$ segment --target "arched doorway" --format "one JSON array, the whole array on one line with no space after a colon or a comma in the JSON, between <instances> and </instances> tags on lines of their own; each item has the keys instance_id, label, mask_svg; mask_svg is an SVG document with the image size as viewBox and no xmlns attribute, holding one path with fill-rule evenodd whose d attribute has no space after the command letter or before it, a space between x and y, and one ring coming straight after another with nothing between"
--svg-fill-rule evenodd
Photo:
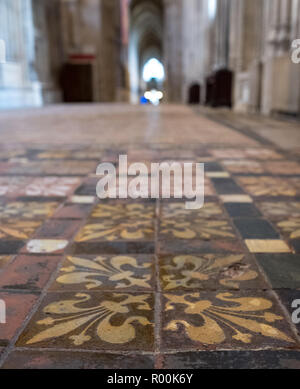
<instances>
[{"instance_id":1,"label":"arched doorway","mask_svg":"<svg viewBox=\"0 0 300 389\"><path fill-rule=\"evenodd\" d=\"M143 76L145 65L151 60L155 60L162 64L163 52L163 0L132 0L130 3L130 29L129 52L129 63L131 102L137 103L146 90L148 81L145 81Z\"/></svg>"},{"instance_id":2,"label":"arched doorway","mask_svg":"<svg viewBox=\"0 0 300 389\"><path fill-rule=\"evenodd\" d=\"M201 100L201 88L200 84L196 83L194 83L189 87L188 96L188 103L191 104L200 104Z\"/></svg>"}]
</instances>

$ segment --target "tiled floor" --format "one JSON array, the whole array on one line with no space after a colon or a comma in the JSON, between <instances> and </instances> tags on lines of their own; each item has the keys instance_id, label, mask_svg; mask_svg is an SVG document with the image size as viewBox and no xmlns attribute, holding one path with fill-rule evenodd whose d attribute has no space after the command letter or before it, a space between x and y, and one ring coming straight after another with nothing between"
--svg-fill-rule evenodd
<instances>
[{"instance_id":1,"label":"tiled floor","mask_svg":"<svg viewBox=\"0 0 300 389\"><path fill-rule=\"evenodd\" d=\"M300 368L300 345L297 325L292 324L292 301L300 298L300 161L293 149L287 152L244 131L236 130L210 120L186 107L174 106L140 108L121 106L51 107L43 110L43 119L39 120L38 111L19 111L16 115L5 113L0 138L0 298L5 301L7 309L7 324L0 324L0 363L3 368L198 368L207 367ZM117 168L119 154L128 154L129 162L190 161L206 163L205 208L192 211L186 210L182 200L99 200L96 196L96 167L101 162L113 162Z\"/></svg>"}]
</instances>

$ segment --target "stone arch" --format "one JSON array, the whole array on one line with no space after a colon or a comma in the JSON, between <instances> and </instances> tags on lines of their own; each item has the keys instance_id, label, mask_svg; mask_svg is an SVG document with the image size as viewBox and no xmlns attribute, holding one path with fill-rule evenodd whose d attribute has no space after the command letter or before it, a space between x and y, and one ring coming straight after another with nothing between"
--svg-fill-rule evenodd
<instances>
[{"instance_id":1,"label":"stone arch","mask_svg":"<svg viewBox=\"0 0 300 389\"><path fill-rule=\"evenodd\" d=\"M151 58L155 58L162 62L163 56L162 49L163 51L163 2L160 0L133 0L130 4L130 31L129 54L129 67L130 79L131 101L135 103L138 102L139 95L145 86L142 77L143 66Z\"/></svg>"}]
</instances>

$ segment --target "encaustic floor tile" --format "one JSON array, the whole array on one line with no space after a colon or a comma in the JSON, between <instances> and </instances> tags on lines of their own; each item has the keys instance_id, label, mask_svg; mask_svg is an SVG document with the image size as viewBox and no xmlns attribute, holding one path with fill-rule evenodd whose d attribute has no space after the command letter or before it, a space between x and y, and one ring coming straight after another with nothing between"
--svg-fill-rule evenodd
<instances>
[{"instance_id":1,"label":"encaustic floor tile","mask_svg":"<svg viewBox=\"0 0 300 389\"><path fill-rule=\"evenodd\" d=\"M118 203L114 204L98 204L94 209L91 215L92 218L96 218L100 219L107 218L112 220L135 219L143 219L150 220L154 218L155 212L155 204L151 204L133 203L131 204Z\"/></svg>"},{"instance_id":2,"label":"encaustic floor tile","mask_svg":"<svg viewBox=\"0 0 300 389\"><path fill-rule=\"evenodd\" d=\"M5 204L0 204L0 219L10 218L23 219L44 219L52 215L55 209L58 207L59 203L55 202L10 202Z\"/></svg>"},{"instance_id":3,"label":"encaustic floor tile","mask_svg":"<svg viewBox=\"0 0 300 389\"><path fill-rule=\"evenodd\" d=\"M14 239L19 240L24 240L29 239L40 226L42 223L42 221L28 220L18 220L11 219L7 220L0 220L0 240Z\"/></svg>"},{"instance_id":4,"label":"encaustic floor tile","mask_svg":"<svg viewBox=\"0 0 300 389\"><path fill-rule=\"evenodd\" d=\"M290 239L300 239L300 217L290 217L289 219L278 222L277 225L278 228L282 234L283 235Z\"/></svg>"},{"instance_id":5,"label":"encaustic floor tile","mask_svg":"<svg viewBox=\"0 0 300 389\"><path fill-rule=\"evenodd\" d=\"M162 346L164 350L187 349L201 349L205 350L224 349L257 349L271 347L297 347L298 345L284 316L274 299L268 292L246 291L238 292L206 292L182 294L164 294L164 301Z\"/></svg>"},{"instance_id":6,"label":"encaustic floor tile","mask_svg":"<svg viewBox=\"0 0 300 389\"><path fill-rule=\"evenodd\" d=\"M80 230L75 239L76 242L87 242L110 241L125 240L129 241L142 240L150 240L154 239L154 223L152 219L144 218L134 218L132 219L125 219L121 220L117 219L90 219L86 225Z\"/></svg>"},{"instance_id":7,"label":"encaustic floor tile","mask_svg":"<svg viewBox=\"0 0 300 389\"><path fill-rule=\"evenodd\" d=\"M243 188L247 191L252 195L257 197L262 196L268 196L272 197L277 196L287 196L291 197L297 195L297 191L293 184L293 182L286 178L286 179L271 177L262 176L264 177L239 177L239 181Z\"/></svg>"},{"instance_id":8,"label":"encaustic floor tile","mask_svg":"<svg viewBox=\"0 0 300 389\"><path fill-rule=\"evenodd\" d=\"M257 203L258 208L268 217L271 219L278 219L282 220L282 218L294 217L296 218L300 217L300 202L286 202L281 201L277 202L261 202Z\"/></svg>"},{"instance_id":9,"label":"encaustic floor tile","mask_svg":"<svg viewBox=\"0 0 300 389\"><path fill-rule=\"evenodd\" d=\"M230 224L227 220L220 220L204 219L199 216L195 215L191 215L190 217L182 216L176 220L172 219L162 219L160 226L160 236L165 237L172 239L182 239L186 240L199 239L207 240L216 239L233 239L236 237L233 229Z\"/></svg>"},{"instance_id":10,"label":"encaustic floor tile","mask_svg":"<svg viewBox=\"0 0 300 389\"><path fill-rule=\"evenodd\" d=\"M106 293L90 293L69 293L61 294L49 293L41 306L17 342L17 346L36 347L45 347L50 348L54 347L67 348L114 350L137 350L152 351L154 343L153 320L154 299L152 294Z\"/></svg>"},{"instance_id":11,"label":"encaustic floor tile","mask_svg":"<svg viewBox=\"0 0 300 389\"><path fill-rule=\"evenodd\" d=\"M264 289L266 285L259 273L257 267L251 259L242 254L200 254L198 255L189 255L165 256L160 258L160 270L162 287L164 291L189 290L243 289Z\"/></svg>"},{"instance_id":12,"label":"encaustic floor tile","mask_svg":"<svg viewBox=\"0 0 300 389\"><path fill-rule=\"evenodd\" d=\"M99 255L95 256L81 255L79 256L68 256L59 272L55 282L52 286L50 290L80 290L84 291L91 290L137 291L142 290L152 290L154 287L154 257L149 255L121 255L115 256Z\"/></svg>"},{"instance_id":13,"label":"encaustic floor tile","mask_svg":"<svg viewBox=\"0 0 300 389\"><path fill-rule=\"evenodd\" d=\"M172 203L163 203L161 210L161 219L180 219L180 217L187 217L192 215L195 216L195 215L201 218L213 218L220 217L224 216L224 212L218 203L214 202L205 202L204 206L198 210L193 210L193 211L186 209L185 202L176 202Z\"/></svg>"}]
</instances>

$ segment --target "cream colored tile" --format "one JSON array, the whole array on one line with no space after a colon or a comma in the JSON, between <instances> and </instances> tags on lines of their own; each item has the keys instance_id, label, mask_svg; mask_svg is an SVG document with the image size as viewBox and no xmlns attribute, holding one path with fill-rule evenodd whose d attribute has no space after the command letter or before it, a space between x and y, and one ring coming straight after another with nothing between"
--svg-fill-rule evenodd
<instances>
[{"instance_id":1,"label":"cream colored tile","mask_svg":"<svg viewBox=\"0 0 300 389\"><path fill-rule=\"evenodd\" d=\"M206 175L207 177L212 178L226 178L230 177L230 174L228 172L224 172L220 171L222 172L207 172Z\"/></svg>"},{"instance_id":2,"label":"cream colored tile","mask_svg":"<svg viewBox=\"0 0 300 389\"><path fill-rule=\"evenodd\" d=\"M47 239L43 240L35 239L37 240L32 240L28 242L26 247L28 252L36 254L51 253L62 250L67 246L69 242L66 240L55 240Z\"/></svg>"},{"instance_id":3,"label":"cream colored tile","mask_svg":"<svg viewBox=\"0 0 300 389\"><path fill-rule=\"evenodd\" d=\"M95 200L95 197L93 196L72 196L70 199L70 200L72 203L83 204L93 204Z\"/></svg>"},{"instance_id":4,"label":"cream colored tile","mask_svg":"<svg viewBox=\"0 0 300 389\"><path fill-rule=\"evenodd\" d=\"M291 252L290 248L287 245L284 241L280 240L261 240L257 239L255 240L245 240L245 243L251 253L284 253Z\"/></svg>"},{"instance_id":5,"label":"cream colored tile","mask_svg":"<svg viewBox=\"0 0 300 389\"><path fill-rule=\"evenodd\" d=\"M225 203L252 203L253 201L251 197L247 195L241 195L237 194L239 195L226 195L220 196L221 200Z\"/></svg>"}]
</instances>

